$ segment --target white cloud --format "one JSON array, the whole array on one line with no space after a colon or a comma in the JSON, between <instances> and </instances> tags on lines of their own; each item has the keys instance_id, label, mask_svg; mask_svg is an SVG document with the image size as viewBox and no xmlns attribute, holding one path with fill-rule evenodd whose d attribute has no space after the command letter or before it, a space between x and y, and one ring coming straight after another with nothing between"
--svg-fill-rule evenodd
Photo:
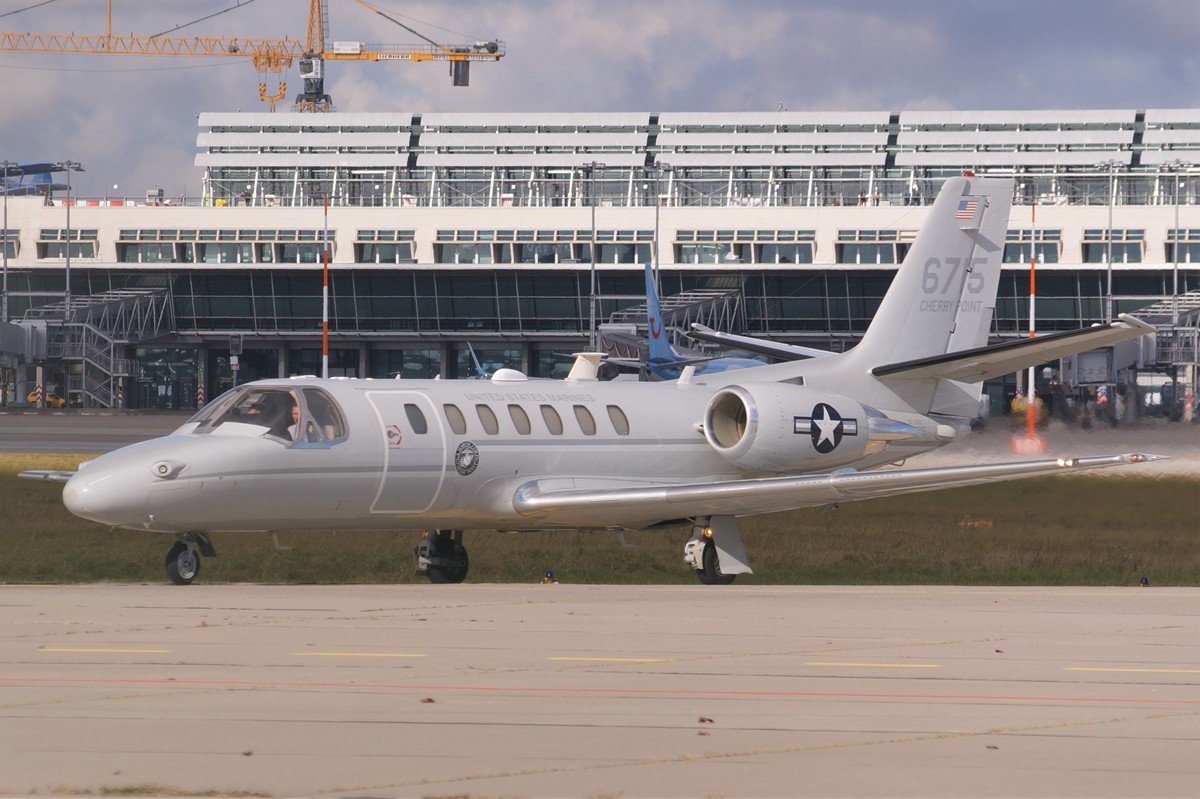
<instances>
[{"instance_id":1,"label":"white cloud","mask_svg":"<svg viewBox=\"0 0 1200 799\"><path fill-rule=\"evenodd\" d=\"M525 0L376 0L384 9L447 44L497 37L506 40L509 54L498 63L473 64L471 88L453 88L444 63L330 63L327 87L343 111L716 111L773 110L781 100L793 110L866 110L1083 107L1188 107L1200 103L1200 56L1194 44L1200 13L1193 0L1057 2L1014 0L1002 5L884 0L838 4L781 0L583 0L576 2ZM134 196L155 183L171 191L199 191L199 171L193 168L198 112L259 109L256 72L241 61L0 53L0 79L6 84L0 120L3 157L25 162L71 158L85 163L84 190L103 194L115 182ZM185 33L304 37L306 4L291 0L260 0L189 29ZM118 6L114 29L151 34L229 6L225 0L137 4L136 15ZM4 20L8 29L101 31L104 25L102 4L67 0ZM333 3L332 38L387 43L414 42L414 36L346 0ZM289 75L286 108L301 86L294 70Z\"/></svg>"}]
</instances>

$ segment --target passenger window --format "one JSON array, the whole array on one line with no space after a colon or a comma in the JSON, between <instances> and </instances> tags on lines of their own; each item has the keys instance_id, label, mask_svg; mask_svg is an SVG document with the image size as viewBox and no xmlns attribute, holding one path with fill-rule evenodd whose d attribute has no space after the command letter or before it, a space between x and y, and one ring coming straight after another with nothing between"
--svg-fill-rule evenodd
<instances>
[{"instance_id":1,"label":"passenger window","mask_svg":"<svg viewBox=\"0 0 1200 799\"><path fill-rule=\"evenodd\" d=\"M563 435L563 424L560 416L556 410L551 405L541 405L540 407L542 416L547 428L552 435Z\"/></svg>"},{"instance_id":2,"label":"passenger window","mask_svg":"<svg viewBox=\"0 0 1200 799\"><path fill-rule=\"evenodd\" d=\"M414 404L408 403L404 406L408 421L414 433L422 436L428 432L428 428L426 418L418 406Z\"/></svg>"},{"instance_id":3,"label":"passenger window","mask_svg":"<svg viewBox=\"0 0 1200 799\"><path fill-rule=\"evenodd\" d=\"M445 416L453 432L457 435L465 435L467 429L465 417L461 411L456 405L446 403L443 407Z\"/></svg>"},{"instance_id":4,"label":"passenger window","mask_svg":"<svg viewBox=\"0 0 1200 799\"><path fill-rule=\"evenodd\" d=\"M323 437L326 442L334 442L347 437L347 428L342 412L331 396L319 389L305 388L303 392L307 411L310 419L306 426L306 440L313 441ZM319 435L312 435L319 431Z\"/></svg>"},{"instance_id":5,"label":"passenger window","mask_svg":"<svg viewBox=\"0 0 1200 799\"><path fill-rule=\"evenodd\" d=\"M499 427L498 420L495 414L489 406L482 404L477 404L476 408L479 419L486 433L490 435L497 435L499 432Z\"/></svg>"},{"instance_id":6,"label":"passenger window","mask_svg":"<svg viewBox=\"0 0 1200 799\"><path fill-rule=\"evenodd\" d=\"M587 408L581 405L573 406L575 415L578 423L584 435L591 436L596 435L596 426L594 418Z\"/></svg>"},{"instance_id":7,"label":"passenger window","mask_svg":"<svg viewBox=\"0 0 1200 799\"><path fill-rule=\"evenodd\" d=\"M514 404L509 404L508 409L513 422L518 434L523 435L531 435L531 425L530 420L527 414L521 406Z\"/></svg>"},{"instance_id":8,"label":"passenger window","mask_svg":"<svg viewBox=\"0 0 1200 799\"><path fill-rule=\"evenodd\" d=\"M617 434L623 436L629 435L630 430L627 418L623 412L618 406L608 404L607 409L610 420Z\"/></svg>"}]
</instances>

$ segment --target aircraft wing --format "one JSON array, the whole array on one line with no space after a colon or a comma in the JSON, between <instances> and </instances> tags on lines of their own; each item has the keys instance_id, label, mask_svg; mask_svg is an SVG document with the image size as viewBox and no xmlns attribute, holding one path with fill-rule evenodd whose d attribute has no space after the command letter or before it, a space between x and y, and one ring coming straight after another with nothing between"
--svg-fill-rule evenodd
<instances>
[{"instance_id":1,"label":"aircraft wing","mask_svg":"<svg viewBox=\"0 0 1200 799\"><path fill-rule=\"evenodd\" d=\"M660 362L649 362L641 359L612 356L607 356L603 359L605 363L634 368L681 368L685 366L710 362L717 359L717 356L699 356L692 358L682 358Z\"/></svg>"},{"instance_id":2,"label":"aircraft wing","mask_svg":"<svg viewBox=\"0 0 1200 799\"><path fill-rule=\"evenodd\" d=\"M686 334L689 338L716 343L732 348L769 356L782 360L790 361L821 357L833 354L829 351L751 337L717 331L698 323L693 323L690 330Z\"/></svg>"},{"instance_id":3,"label":"aircraft wing","mask_svg":"<svg viewBox=\"0 0 1200 799\"><path fill-rule=\"evenodd\" d=\"M939 378L971 383L978 383L990 378L1008 374L1031 365L1155 332L1155 327L1127 314L1121 314L1118 321L1107 325L1049 334L1030 339L1022 339L979 348L876 367L871 371L875 377L893 379L930 379Z\"/></svg>"},{"instance_id":4,"label":"aircraft wing","mask_svg":"<svg viewBox=\"0 0 1200 799\"><path fill-rule=\"evenodd\" d=\"M72 471L40 470L27 470L17 473L19 478L39 480L55 482L66 482L76 473Z\"/></svg>"},{"instance_id":5,"label":"aircraft wing","mask_svg":"<svg viewBox=\"0 0 1200 799\"><path fill-rule=\"evenodd\" d=\"M895 495L1060 473L1068 473L1159 460L1162 456L1135 454L1114 455L918 469L866 471L843 469L828 473L683 485L662 485L632 488L543 490L535 480L519 487L512 502L516 511L531 520L556 525L638 528L666 520L716 515L752 515Z\"/></svg>"}]
</instances>

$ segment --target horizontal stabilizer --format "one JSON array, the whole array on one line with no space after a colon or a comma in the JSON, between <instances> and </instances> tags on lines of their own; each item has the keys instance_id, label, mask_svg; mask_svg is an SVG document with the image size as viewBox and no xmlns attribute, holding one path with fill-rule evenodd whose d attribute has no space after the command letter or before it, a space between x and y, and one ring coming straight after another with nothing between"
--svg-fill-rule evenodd
<instances>
[{"instance_id":1,"label":"horizontal stabilizer","mask_svg":"<svg viewBox=\"0 0 1200 799\"><path fill-rule=\"evenodd\" d=\"M786 361L791 361L822 357L834 354L829 351L746 336L717 331L698 323L693 323L686 335L692 339L720 344L728 347L765 355Z\"/></svg>"},{"instance_id":2,"label":"horizontal stabilizer","mask_svg":"<svg viewBox=\"0 0 1200 799\"><path fill-rule=\"evenodd\" d=\"M665 520L714 515L751 515L901 494L1059 473L1066 473L1159 460L1160 456L1136 454L1115 455L948 467L860 472L850 469L819 474L695 484L608 489L542 489L536 480L521 486L513 497L513 509L533 522L540 517L551 519L557 524L610 527L614 518L637 519L645 526Z\"/></svg>"},{"instance_id":3,"label":"horizontal stabilizer","mask_svg":"<svg viewBox=\"0 0 1200 799\"><path fill-rule=\"evenodd\" d=\"M19 478L57 482L66 482L76 473L72 471L39 470L28 470L17 473Z\"/></svg>"},{"instance_id":4,"label":"horizontal stabilizer","mask_svg":"<svg viewBox=\"0 0 1200 799\"><path fill-rule=\"evenodd\" d=\"M994 345L875 367L870 371L875 377L885 379L945 379L969 383L975 383L1007 374L1054 359L1113 344L1156 331L1153 326L1123 313L1118 321L1106 326L1099 326L1000 343Z\"/></svg>"}]
</instances>

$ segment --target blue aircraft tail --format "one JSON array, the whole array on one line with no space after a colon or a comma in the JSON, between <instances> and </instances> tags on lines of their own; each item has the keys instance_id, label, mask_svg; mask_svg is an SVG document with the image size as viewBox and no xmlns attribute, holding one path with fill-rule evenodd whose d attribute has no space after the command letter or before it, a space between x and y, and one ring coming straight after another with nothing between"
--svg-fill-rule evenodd
<instances>
[{"instance_id":1,"label":"blue aircraft tail","mask_svg":"<svg viewBox=\"0 0 1200 799\"><path fill-rule=\"evenodd\" d=\"M649 262L645 266L645 274L647 305L647 323L648 361L661 363L677 361L679 357L670 343L664 324L657 290L655 286L654 275Z\"/></svg>"}]
</instances>

